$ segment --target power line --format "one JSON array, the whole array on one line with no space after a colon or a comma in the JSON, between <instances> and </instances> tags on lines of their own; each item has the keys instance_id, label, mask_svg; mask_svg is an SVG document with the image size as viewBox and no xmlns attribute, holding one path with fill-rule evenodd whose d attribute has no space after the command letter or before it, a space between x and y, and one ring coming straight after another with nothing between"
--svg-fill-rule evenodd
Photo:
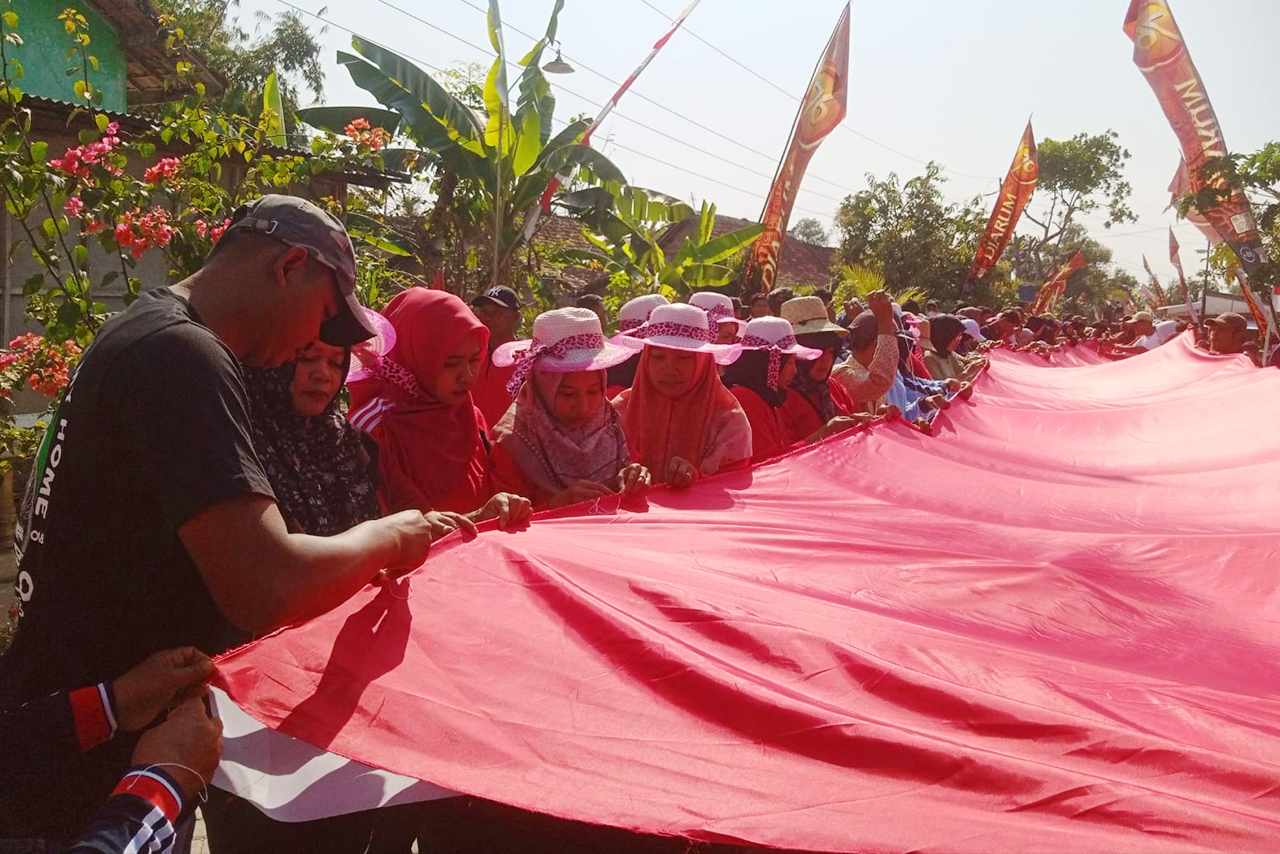
<instances>
[{"instance_id":1,"label":"power line","mask_svg":"<svg viewBox=\"0 0 1280 854\"><path fill-rule=\"evenodd\" d=\"M766 76L756 71L692 30L685 26L682 30L735 65L771 87L789 99L798 103L802 100ZM917 157L878 140L858 130L849 124L842 122L839 127L863 140L914 162L925 165L935 161L928 160ZM985 182L993 180L992 176L984 176L963 172L943 165L943 170L957 176ZM648 0L640 0L641 3L668 21L675 21L672 17Z\"/></svg>"},{"instance_id":2,"label":"power line","mask_svg":"<svg viewBox=\"0 0 1280 854\"><path fill-rule=\"evenodd\" d=\"M700 129L756 155L776 164L777 159L776 155L759 150L677 111L633 88L628 90L634 97L644 101ZM580 59L570 55L569 60L580 67L615 86L621 86L620 81L588 65ZM382 5L400 12L435 29L439 28L386 0L378 0ZM847 193L854 192L841 184L813 173L810 177ZM504 26L536 42L541 38L504 21ZM458 0L463 4L486 15L488 11L469 0ZM584 100L591 101L583 96L576 95ZM622 115L615 111L613 115ZM571 94L578 94L564 89ZM491 55L493 51L485 51ZM747 167L739 167L753 171ZM772 175L765 176L772 179Z\"/></svg>"},{"instance_id":3,"label":"power line","mask_svg":"<svg viewBox=\"0 0 1280 854\"><path fill-rule=\"evenodd\" d=\"M281 5L308 16L357 38L382 47L437 73L444 73L446 70L425 60L397 50L391 46L383 44L333 20L298 6L288 0L275 0ZM751 198L763 201L764 197L757 193L670 162L640 150L623 145L615 140L613 144L618 148L641 157L712 183L728 188ZM828 212L821 212L796 206L795 210L811 215L828 218L832 215ZM563 126L568 126L569 122L553 117L553 121Z\"/></svg>"}]
</instances>

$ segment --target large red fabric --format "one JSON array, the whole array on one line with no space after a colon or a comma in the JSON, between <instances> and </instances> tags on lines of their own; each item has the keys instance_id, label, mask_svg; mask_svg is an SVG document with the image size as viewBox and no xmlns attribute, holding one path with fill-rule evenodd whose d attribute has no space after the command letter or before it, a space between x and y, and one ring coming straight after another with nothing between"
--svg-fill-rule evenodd
<instances>
[{"instance_id":1,"label":"large red fabric","mask_svg":"<svg viewBox=\"0 0 1280 854\"><path fill-rule=\"evenodd\" d=\"M1239 442L1239 425L1280 422L1280 372L1198 352L1184 338L1124 362L1054 370L997 352L970 403L957 402L939 417L931 437L891 423L808 448L769 464L706 478L687 491L654 491L646 513L596 506L593 515L541 517L528 531L446 543L398 587L364 592L329 614L236 651L218 661L219 681L250 714L283 732L364 762L525 808L647 831L824 851L1069 852L1275 851L1280 826L1280 434L1261 428Z\"/></svg>"}]
</instances>

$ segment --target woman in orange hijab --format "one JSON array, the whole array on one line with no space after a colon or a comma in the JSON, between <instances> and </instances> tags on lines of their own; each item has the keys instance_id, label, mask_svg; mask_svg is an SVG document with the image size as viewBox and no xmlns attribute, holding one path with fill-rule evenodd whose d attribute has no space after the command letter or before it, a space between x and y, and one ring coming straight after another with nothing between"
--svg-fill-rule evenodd
<instances>
[{"instance_id":1,"label":"woman in orange hijab","mask_svg":"<svg viewBox=\"0 0 1280 854\"><path fill-rule=\"evenodd\" d=\"M644 348L632 388L624 391L612 402L621 417L633 459L647 467L655 481L678 487L688 486L701 475L712 475L728 465L752 458L751 427L739 403L720 381L715 363L731 364L741 352L736 346L713 344L706 313L690 305L677 304L655 307L647 323L626 335Z\"/></svg>"},{"instance_id":2,"label":"woman in orange hijab","mask_svg":"<svg viewBox=\"0 0 1280 854\"><path fill-rule=\"evenodd\" d=\"M351 424L373 436L378 446L383 502L390 508L435 511L435 521L446 526L473 529L475 523L496 517L503 529L526 522L532 511L528 499L495 490L486 422L471 398L471 389L487 351L488 330L461 299L445 291L411 288L396 296L382 312L396 333L389 353L374 358L370 377L351 383Z\"/></svg>"}]
</instances>

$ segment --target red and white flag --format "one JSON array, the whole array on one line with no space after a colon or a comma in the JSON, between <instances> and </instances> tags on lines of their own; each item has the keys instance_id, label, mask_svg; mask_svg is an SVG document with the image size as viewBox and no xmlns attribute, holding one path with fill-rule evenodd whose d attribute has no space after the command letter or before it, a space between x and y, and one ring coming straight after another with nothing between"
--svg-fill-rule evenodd
<instances>
[{"instance_id":1,"label":"red and white flag","mask_svg":"<svg viewBox=\"0 0 1280 854\"><path fill-rule=\"evenodd\" d=\"M640 65L626 78L597 115L583 134L580 144L589 145L594 131L598 128L639 76L678 30L702 0L692 0L674 21L671 26L654 44ZM564 182L569 180L571 176L565 175L555 175L551 180L542 195L538 205L527 212L523 233L526 240L532 235L542 215L550 212L551 203L554 196Z\"/></svg>"}]
</instances>

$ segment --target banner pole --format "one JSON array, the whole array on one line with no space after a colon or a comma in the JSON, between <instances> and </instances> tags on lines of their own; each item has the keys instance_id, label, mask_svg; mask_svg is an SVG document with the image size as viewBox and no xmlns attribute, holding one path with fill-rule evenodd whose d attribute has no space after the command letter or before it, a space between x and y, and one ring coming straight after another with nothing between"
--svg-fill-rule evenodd
<instances>
[{"instance_id":1,"label":"banner pole","mask_svg":"<svg viewBox=\"0 0 1280 854\"><path fill-rule=\"evenodd\" d=\"M1207 300L1210 270L1210 258L1213 244L1211 240L1208 240L1206 246L1205 266L1202 287L1201 307L1200 318L1202 323L1207 320Z\"/></svg>"}]
</instances>

